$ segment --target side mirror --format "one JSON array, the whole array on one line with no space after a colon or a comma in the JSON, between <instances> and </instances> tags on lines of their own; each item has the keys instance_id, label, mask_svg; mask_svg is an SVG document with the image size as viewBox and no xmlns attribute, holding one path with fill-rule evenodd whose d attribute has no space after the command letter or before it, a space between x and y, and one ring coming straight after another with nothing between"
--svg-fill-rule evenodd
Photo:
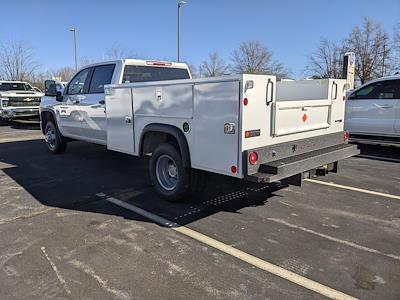
<instances>
[{"instance_id":1,"label":"side mirror","mask_svg":"<svg viewBox=\"0 0 400 300\"><path fill-rule=\"evenodd\" d=\"M47 80L44 82L45 90L45 95L48 96L52 97L56 96L56 82L53 80Z\"/></svg>"}]
</instances>

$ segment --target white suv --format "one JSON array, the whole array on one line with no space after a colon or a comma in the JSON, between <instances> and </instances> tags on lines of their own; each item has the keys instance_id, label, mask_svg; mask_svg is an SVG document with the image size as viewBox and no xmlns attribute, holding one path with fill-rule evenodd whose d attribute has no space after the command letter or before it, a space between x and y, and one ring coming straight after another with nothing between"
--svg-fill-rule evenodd
<instances>
[{"instance_id":1,"label":"white suv","mask_svg":"<svg viewBox=\"0 0 400 300\"><path fill-rule=\"evenodd\" d=\"M369 82L351 92L346 102L345 129L349 132L351 137L360 138L367 138L389 140L400 142L400 76L391 76L377 79Z\"/></svg>"}]
</instances>

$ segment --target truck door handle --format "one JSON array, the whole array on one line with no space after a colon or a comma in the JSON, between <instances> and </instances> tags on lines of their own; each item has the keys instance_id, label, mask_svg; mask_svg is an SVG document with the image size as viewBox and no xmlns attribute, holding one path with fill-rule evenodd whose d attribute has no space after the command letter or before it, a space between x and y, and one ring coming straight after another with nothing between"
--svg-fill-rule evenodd
<instances>
[{"instance_id":1,"label":"truck door handle","mask_svg":"<svg viewBox=\"0 0 400 300\"><path fill-rule=\"evenodd\" d=\"M104 105L105 104L105 100L101 100L97 103Z\"/></svg>"},{"instance_id":2,"label":"truck door handle","mask_svg":"<svg viewBox=\"0 0 400 300\"><path fill-rule=\"evenodd\" d=\"M131 124L132 122L132 117L128 116L125 116L125 121L127 124Z\"/></svg>"},{"instance_id":3,"label":"truck door handle","mask_svg":"<svg viewBox=\"0 0 400 300\"><path fill-rule=\"evenodd\" d=\"M388 108L392 108L394 107L386 104L385 104L380 107L382 108L386 108L384 109Z\"/></svg>"}]
</instances>

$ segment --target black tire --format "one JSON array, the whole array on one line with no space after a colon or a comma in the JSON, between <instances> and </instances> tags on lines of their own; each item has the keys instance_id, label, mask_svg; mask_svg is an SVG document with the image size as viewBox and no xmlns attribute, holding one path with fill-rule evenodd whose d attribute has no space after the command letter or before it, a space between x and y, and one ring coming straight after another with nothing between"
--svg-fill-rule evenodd
<instances>
[{"instance_id":1,"label":"black tire","mask_svg":"<svg viewBox=\"0 0 400 300\"><path fill-rule=\"evenodd\" d=\"M179 202L184 200L184 197L188 195L190 190L191 169L183 167L183 165L181 156L179 152L173 145L164 143L158 146L153 152L149 162L150 176L151 182L159 196L164 199L171 202Z\"/></svg>"},{"instance_id":2,"label":"black tire","mask_svg":"<svg viewBox=\"0 0 400 300\"><path fill-rule=\"evenodd\" d=\"M47 146L47 147L51 153L56 154L60 154L66 151L66 144L53 121L48 121L46 124L44 133Z\"/></svg>"}]
</instances>

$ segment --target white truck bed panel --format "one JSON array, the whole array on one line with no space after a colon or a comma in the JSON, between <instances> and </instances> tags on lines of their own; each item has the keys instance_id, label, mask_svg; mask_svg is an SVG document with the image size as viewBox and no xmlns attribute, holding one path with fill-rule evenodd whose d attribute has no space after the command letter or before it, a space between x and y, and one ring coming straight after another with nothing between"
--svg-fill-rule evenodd
<instances>
[{"instance_id":1,"label":"white truck bed panel","mask_svg":"<svg viewBox=\"0 0 400 300\"><path fill-rule=\"evenodd\" d=\"M329 128L331 123L331 118L332 100L305 100L303 101L289 101L275 102L273 106L272 129L272 136L279 136L296 133Z\"/></svg>"},{"instance_id":2,"label":"white truck bed panel","mask_svg":"<svg viewBox=\"0 0 400 300\"><path fill-rule=\"evenodd\" d=\"M194 142L191 158L193 167L196 168L234 176L240 176L237 172L233 173L230 167L235 166L239 171L239 137L240 133L238 125L239 123L239 110L240 80L228 82L203 83L194 85L194 117L192 123ZM232 134L224 134L224 126L227 123L235 124L235 132Z\"/></svg>"},{"instance_id":3,"label":"white truck bed panel","mask_svg":"<svg viewBox=\"0 0 400 300\"><path fill-rule=\"evenodd\" d=\"M151 86L142 86L133 88L134 115L158 116L161 117L184 118L192 118L193 112L193 102L192 92L193 84L187 83L188 84L183 84Z\"/></svg>"},{"instance_id":4,"label":"white truck bed panel","mask_svg":"<svg viewBox=\"0 0 400 300\"><path fill-rule=\"evenodd\" d=\"M331 95L335 97L335 89L336 87L333 83L339 82L343 80L331 79L321 79L317 80L307 80L289 81L277 82L276 94L277 92L276 99L278 101L296 101L305 99L309 100L332 99Z\"/></svg>"}]
</instances>

